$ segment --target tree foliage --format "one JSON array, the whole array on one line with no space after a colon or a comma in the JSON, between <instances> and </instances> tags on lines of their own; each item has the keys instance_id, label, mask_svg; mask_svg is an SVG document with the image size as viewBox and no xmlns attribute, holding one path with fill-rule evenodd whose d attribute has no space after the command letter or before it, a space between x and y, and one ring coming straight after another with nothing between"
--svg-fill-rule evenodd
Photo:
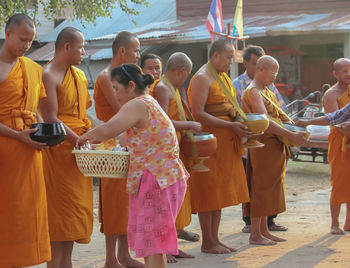
<instances>
[{"instance_id":1,"label":"tree foliage","mask_svg":"<svg viewBox=\"0 0 350 268\"><path fill-rule=\"evenodd\" d=\"M64 16L64 12L68 9L72 13L70 17L79 20L83 25L90 22L95 23L97 17L111 17L111 12L114 7L119 5L122 11L131 15L138 15L139 11L136 5L144 5L149 6L147 0L0 0L0 29L4 26L8 17L15 13L21 12L30 15L37 23L36 18L38 13L39 5L43 7L44 16L47 18L58 18Z\"/></svg>"}]
</instances>

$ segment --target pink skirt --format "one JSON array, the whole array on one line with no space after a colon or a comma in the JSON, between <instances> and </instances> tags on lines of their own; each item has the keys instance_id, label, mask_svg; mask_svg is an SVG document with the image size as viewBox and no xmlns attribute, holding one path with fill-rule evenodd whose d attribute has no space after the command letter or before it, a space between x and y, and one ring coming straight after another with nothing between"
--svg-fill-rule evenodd
<instances>
[{"instance_id":1,"label":"pink skirt","mask_svg":"<svg viewBox=\"0 0 350 268\"><path fill-rule=\"evenodd\" d=\"M186 189L186 180L181 180L161 191L155 176L151 174L148 170L145 170L141 179L140 184L139 192L134 194L130 194L128 228L127 235L130 249L134 251L137 257L145 257L156 254L165 254L178 255L178 249L177 234L175 224L175 220L183 201Z\"/></svg>"}]
</instances>

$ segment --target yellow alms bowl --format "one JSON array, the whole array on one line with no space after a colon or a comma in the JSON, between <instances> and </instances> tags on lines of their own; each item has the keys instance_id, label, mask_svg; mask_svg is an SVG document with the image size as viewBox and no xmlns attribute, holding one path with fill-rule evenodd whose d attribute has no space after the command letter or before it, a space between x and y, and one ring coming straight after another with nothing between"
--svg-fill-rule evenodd
<instances>
[{"instance_id":1,"label":"yellow alms bowl","mask_svg":"<svg viewBox=\"0 0 350 268\"><path fill-rule=\"evenodd\" d=\"M242 123L247 126L250 132L252 132L252 134L257 134L262 133L267 129L269 125L269 121L266 115L264 114L246 114L248 121L243 121Z\"/></svg>"}]
</instances>

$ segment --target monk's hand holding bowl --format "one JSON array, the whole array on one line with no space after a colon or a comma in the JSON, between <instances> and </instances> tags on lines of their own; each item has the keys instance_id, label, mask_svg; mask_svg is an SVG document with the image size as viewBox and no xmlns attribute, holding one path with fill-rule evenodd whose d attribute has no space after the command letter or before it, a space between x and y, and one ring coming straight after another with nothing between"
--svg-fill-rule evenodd
<instances>
[{"instance_id":1,"label":"monk's hand holding bowl","mask_svg":"<svg viewBox=\"0 0 350 268\"><path fill-rule=\"evenodd\" d=\"M202 126L199 122L193 121L189 121L187 122L188 124L188 128L196 133L200 133L202 130Z\"/></svg>"},{"instance_id":2,"label":"monk's hand holding bowl","mask_svg":"<svg viewBox=\"0 0 350 268\"><path fill-rule=\"evenodd\" d=\"M305 137L305 133L301 132L291 132L290 140L292 140L296 146L302 146L306 144L307 143L307 139Z\"/></svg>"},{"instance_id":3,"label":"monk's hand holding bowl","mask_svg":"<svg viewBox=\"0 0 350 268\"><path fill-rule=\"evenodd\" d=\"M239 122L231 122L231 130L237 135L241 138L246 137L244 138L248 138L251 137L252 133L249 130L247 126Z\"/></svg>"},{"instance_id":4,"label":"monk's hand holding bowl","mask_svg":"<svg viewBox=\"0 0 350 268\"><path fill-rule=\"evenodd\" d=\"M31 129L30 129L19 131L17 133L18 140L36 149L42 150L43 149L49 148L49 146L45 143L37 142L31 139L30 134L33 133L34 133L39 129L33 128Z\"/></svg>"}]
</instances>

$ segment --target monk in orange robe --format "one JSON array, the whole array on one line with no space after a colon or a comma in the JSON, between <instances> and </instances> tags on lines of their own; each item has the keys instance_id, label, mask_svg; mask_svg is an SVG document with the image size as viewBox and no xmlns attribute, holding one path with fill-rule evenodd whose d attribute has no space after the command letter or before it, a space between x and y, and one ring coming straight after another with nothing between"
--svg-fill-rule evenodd
<instances>
[{"instance_id":1,"label":"monk in orange robe","mask_svg":"<svg viewBox=\"0 0 350 268\"><path fill-rule=\"evenodd\" d=\"M349 137L344 134L340 128L332 127L331 132L328 138L329 144L328 158L331 169L331 176L330 180L332 187L330 202L330 208L332 220L331 225L331 234L344 234L344 232L339 226L339 217L341 205L342 203L346 203L347 207L346 217L344 227L344 231L350 231L350 184L349 180L350 168L349 164L350 156L350 150L346 145L349 141ZM326 113L330 113L340 109L347 105L350 101L350 60L342 57L334 62L333 74L337 79L338 82L326 92L323 98L323 105Z\"/></svg>"},{"instance_id":2,"label":"monk in orange robe","mask_svg":"<svg viewBox=\"0 0 350 268\"><path fill-rule=\"evenodd\" d=\"M185 82L192 70L192 63L186 54L178 52L171 55L168 60L166 67L165 73L163 78L155 81L152 85L149 94L155 98L172 121L176 130L179 144L184 135L184 130L192 130L196 132L201 132L201 124L193 121L181 121L180 113L176 99L181 103L181 97L177 88ZM185 231L184 228L190 224L192 217L190 192L188 187L180 210L175 223L179 238L192 236L198 240L199 240L199 235ZM185 258L193 258L194 256L187 254L179 249L179 256L173 256L167 255L167 259L168 263L173 263L178 261L174 258L176 257ZM170 88L171 85L176 95L175 97L173 92ZM185 160L182 154L183 163Z\"/></svg>"},{"instance_id":3,"label":"monk in orange robe","mask_svg":"<svg viewBox=\"0 0 350 268\"><path fill-rule=\"evenodd\" d=\"M236 116L236 111L232 106L228 98L224 93L221 87L206 64L200 68L192 78L189 89L189 100L195 120L201 123L204 131L212 133L216 136L218 145L217 152L204 163L210 170L209 172L197 173L192 173L190 181L191 200L192 210L194 213L198 212L202 233L202 244L201 248L202 252L217 254L229 253L236 250L220 242L218 235L222 208L250 201L249 197L246 179L241 157L242 152L241 141L241 137L249 137L250 133L245 125L232 121ZM233 59L233 49L231 44L225 40L221 39L214 42L210 48L209 57L209 62L229 91L230 96L236 101L235 91L229 78L225 72L228 71ZM213 111L219 109L229 107L226 112L217 113Z\"/></svg>"},{"instance_id":4,"label":"monk in orange robe","mask_svg":"<svg viewBox=\"0 0 350 268\"><path fill-rule=\"evenodd\" d=\"M19 267L36 265L50 260L51 256L47 218L47 210L45 184L42 169L42 156L41 149L47 148L46 144L36 142L30 139L29 133L34 133L37 129L30 129L32 123L36 123L40 118L37 113L37 106L40 98L46 96L41 77L42 70L41 66L27 58L22 56L30 47L35 35L35 28L33 20L24 14L16 14L9 18L5 28L5 41L0 50L0 174L0 267Z\"/></svg>"},{"instance_id":5,"label":"monk in orange robe","mask_svg":"<svg viewBox=\"0 0 350 268\"><path fill-rule=\"evenodd\" d=\"M100 183L99 217L101 224L101 232L105 234L106 244L106 256L105 267L120 267L120 264L125 267L144 267L143 264L131 258L128 245L127 236L127 231L129 207L129 197L126 191L126 179L115 179L101 178ZM136 64L140 58L140 44L137 37L129 32L123 31L118 34L112 44L113 56L110 65L100 72L96 80L94 88L95 111L98 119L106 122L114 115L118 112L120 105L115 96L115 91L112 86L110 78L111 70L123 64L130 63ZM118 252L116 258L116 243L118 239Z\"/></svg>"},{"instance_id":6,"label":"monk in orange robe","mask_svg":"<svg viewBox=\"0 0 350 268\"><path fill-rule=\"evenodd\" d=\"M60 32L55 43L55 57L43 68L43 80L48 96L40 102L39 107L45 122L63 122L67 133L67 139L59 146L50 148L43 154L44 174L48 199L49 228L52 251L52 261L48 263L47 267L72 267L71 257L74 241L78 243L89 243L93 225L93 185L92 178L87 178L79 171L72 153L78 137L86 132L92 126L85 110L92 105L88 90L88 84L85 73L72 65L79 65L85 53L84 48L84 37L80 31L71 27L67 27Z\"/></svg>"},{"instance_id":7,"label":"monk in orange robe","mask_svg":"<svg viewBox=\"0 0 350 268\"><path fill-rule=\"evenodd\" d=\"M297 144L302 144L306 141L302 133L292 132L282 127L279 123L291 120L279 107L277 99L275 94L266 87L274 81L277 75L279 67L278 63L272 56L263 56L258 59L256 67L256 72L253 81L243 93L242 102L242 106L245 112L264 114L275 120L270 120L269 128L259 137L259 141L265 145L264 147L248 149L247 178L251 183L249 208L252 225L249 241L251 244L268 245L272 245L286 240L270 234L267 225L267 216L279 214L286 211L284 187L284 179L285 173L287 148L276 135L285 137ZM245 216L249 216L249 212L245 212ZM245 205L245 210L249 207Z\"/></svg>"}]
</instances>

